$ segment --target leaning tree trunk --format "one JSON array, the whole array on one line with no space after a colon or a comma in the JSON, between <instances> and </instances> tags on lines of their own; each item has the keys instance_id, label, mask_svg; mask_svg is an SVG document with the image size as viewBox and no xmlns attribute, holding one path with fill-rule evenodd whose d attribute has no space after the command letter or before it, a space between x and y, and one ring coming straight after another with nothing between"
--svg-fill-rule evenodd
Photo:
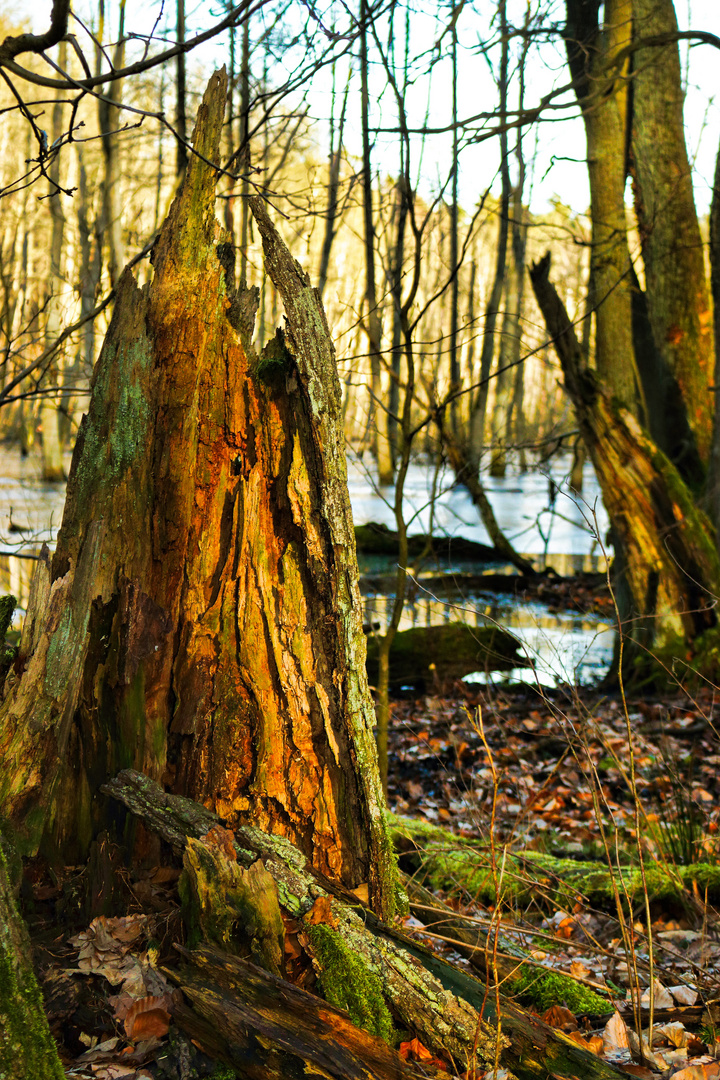
<instances>
[{"instance_id":1,"label":"leaning tree trunk","mask_svg":"<svg viewBox=\"0 0 720 1080\"><path fill-rule=\"evenodd\" d=\"M645 433L633 416L601 387L594 372L588 368L572 324L554 286L549 282L550 258L549 253L529 271L535 294L562 366L566 387L575 407L579 426L597 475L606 508L623 553L623 580L630 599L629 623L622 629L643 645L659 644L671 634L691 641L717 621L713 610L720 585L720 563L711 522L697 506L676 468Z\"/></svg>"},{"instance_id":2,"label":"leaning tree trunk","mask_svg":"<svg viewBox=\"0 0 720 1080\"><path fill-rule=\"evenodd\" d=\"M285 303L287 325L259 358L250 347L258 290L235 293L230 286L232 250L214 216L217 159L226 91L225 71L212 76L199 113L187 175L153 250L154 279L140 290L128 269L121 278L112 322L93 376L92 398L75 448L64 517L54 557L39 564L14 677L0 711L0 807L20 835L24 850L35 850L44 835L68 857L80 857L109 815L97 789L122 766L132 766L214 809L230 824L249 822L292 839L320 872L352 889L368 881L372 907L388 918L394 903L394 865L386 834L367 680L355 551L340 419L340 391L331 339L321 303L256 199L252 205L264 243L268 273Z\"/></svg>"}]
</instances>

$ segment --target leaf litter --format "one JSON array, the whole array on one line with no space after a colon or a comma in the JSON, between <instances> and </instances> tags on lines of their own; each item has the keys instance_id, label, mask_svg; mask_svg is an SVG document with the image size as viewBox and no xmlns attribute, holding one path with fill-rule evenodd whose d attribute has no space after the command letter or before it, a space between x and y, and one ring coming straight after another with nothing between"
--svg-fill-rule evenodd
<instances>
[{"instance_id":1,"label":"leaf litter","mask_svg":"<svg viewBox=\"0 0 720 1080\"><path fill-rule=\"evenodd\" d=\"M688 884L650 904L654 983L652 1035L649 1027L650 943L640 894L631 898L624 932L611 901L576 894L560 898L551 872L540 875L530 856L562 858L567 866L589 862L604 868L603 828L615 861L628 866L636 861L638 815L628 787L627 764L633 751L640 811L640 845L649 864L679 865L679 859L716 866L720 816L719 747L713 724L714 701L709 693L690 706L687 698L630 701L631 739L620 702L587 693L568 699L559 692L474 688L462 684L442 693L393 702L389 796L392 811L494 849L496 858L511 853L527 859L524 872L534 887L532 899L507 896L498 904L457 887L436 890L437 899L466 918L495 923L532 971L561 974L605 997L604 1012L586 1012L560 995L550 1006L534 1007L546 1022L631 1075L671 1077L675 1080L720 1080L720 942L714 904L720 892ZM183 940L177 886L179 867L154 867L127 885L126 915L82 921L76 867L59 882L32 861L27 869L36 909L31 921L48 1013L69 1076L107 1080L164 1076L158 1065L170 1052L168 1038L183 1041L172 1020L176 999L160 969L173 962L172 940ZM405 930L461 966L469 962L451 930L430 926L416 908L405 921ZM294 920L285 918L287 976L312 990L314 982ZM439 1077L456 1074L411 1037L398 1049L420 1074ZM502 1080L504 1069L468 1072L479 1080ZM75 929L58 934L57 922L75 923ZM184 1056L197 1062L197 1051L187 1043ZM637 1018L643 1027L642 1045L634 1031ZM197 1075L209 1075L213 1064L207 1060ZM312 918L328 921L320 905Z\"/></svg>"}]
</instances>

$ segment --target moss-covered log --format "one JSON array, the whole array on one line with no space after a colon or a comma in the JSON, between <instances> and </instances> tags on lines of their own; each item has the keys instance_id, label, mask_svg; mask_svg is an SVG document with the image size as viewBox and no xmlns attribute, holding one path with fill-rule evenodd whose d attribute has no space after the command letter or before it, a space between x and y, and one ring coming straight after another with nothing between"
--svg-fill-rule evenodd
<instances>
[{"instance_id":1,"label":"moss-covered log","mask_svg":"<svg viewBox=\"0 0 720 1080\"><path fill-rule=\"evenodd\" d=\"M411 686L421 689L434 683L443 685L474 672L489 672L529 666L529 662L522 652L520 643L513 635L499 627L478 628L459 623L451 623L430 627L417 627L396 634L390 650L390 683L392 687ZM370 683L375 684L378 674L378 640L371 636L368 640L367 667Z\"/></svg>"},{"instance_id":2,"label":"moss-covered log","mask_svg":"<svg viewBox=\"0 0 720 1080\"><path fill-rule=\"evenodd\" d=\"M0 1076L5 1080L62 1080L65 1075L45 1016L42 995L32 967L32 952L26 929L16 907L6 855L10 851L4 841L0 841Z\"/></svg>"},{"instance_id":3,"label":"moss-covered log","mask_svg":"<svg viewBox=\"0 0 720 1080\"><path fill-rule=\"evenodd\" d=\"M613 878L619 887L621 896L627 895L631 901L638 901L643 892L641 869L632 865L613 867L612 874L605 863L560 858L536 850L505 855L503 862L502 890L505 896L519 902L535 900L540 892L556 907L571 909L576 902L614 907ZM422 820L395 816L393 820L392 835L403 866L432 888L450 892L460 889L467 895L492 903L497 899L490 852L487 844L462 837ZM713 899L720 898L720 867L706 863L678 866L653 860L645 865L645 879L650 900L674 898L680 900L684 891L696 887Z\"/></svg>"},{"instance_id":4,"label":"moss-covered log","mask_svg":"<svg viewBox=\"0 0 720 1080\"><path fill-rule=\"evenodd\" d=\"M128 269L119 283L113 318L93 376L91 401L75 448L62 527L54 556L39 565L17 666L22 675L9 690L0 713L0 806L29 852L45 834L48 852L81 859L97 831L108 824L99 785L130 764L213 807L229 822L251 821L293 838L320 871L352 888L368 882L372 907L389 917L394 897L393 861L385 831L370 699L340 410L340 389L332 341L319 298L272 225L260 201L253 202L269 274L284 304L287 323L259 357L251 346L258 290L235 291L232 242L215 220L215 183L227 83L224 71L212 77L199 112L189 169L152 252L153 279L141 289Z\"/></svg>"},{"instance_id":5,"label":"moss-covered log","mask_svg":"<svg viewBox=\"0 0 720 1080\"><path fill-rule=\"evenodd\" d=\"M223 906L223 892L208 887L207 868L224 863L226 868L212 880L236 882L252 867L273 879L277 904L286 927L285 956L297 957L299 945L312 964L321 991L330 1004L344 1009L357 1024L391 1040L401 1031L410 1032L437 1055L465 1069L474 1061L485 1068L498 1059L521 1080L536 1080L551 1073L558 1078L585 1077L591 1080L611 1080L618 1072L530 1014L501 999L481 981L441 960L398 930L379 921L352 893L322 878L288 839L269 836L250 826L239 826L232 837L220 824L208 811L165 793L148 778L126 770L105 788L177 849L184 833L191 838L184 856L186 902L190 910ZM280 1015L286 996L278 992L274 1009L266 998L261 1022L252 1018L258 999L246 998L242 979L235 976L221 993L235 996L247 1039L254 1045L276 1023L291 1022ZM233 947L245 959L251 955L253 932L248 933L248 920L239 918L235 927L222 929L225 951ZM219 1017L217 991L207 985L194 996L187 994L207 1028ZM179 983L189 988L202 985L204 966L202 949L195 957L199 974L180 973ZM230 908L238 911L235 884L230 889ZM194 867L201 864L205 868L199 877ZM205 910L205 926L213 925ZM242 1044L236 1062L241 1065ZM215 992L214 1005L206 1004ZM289 986L287 1000L294 1000ZM288 949L288 934L294 942Z\"/></svg>"}]
</instances>

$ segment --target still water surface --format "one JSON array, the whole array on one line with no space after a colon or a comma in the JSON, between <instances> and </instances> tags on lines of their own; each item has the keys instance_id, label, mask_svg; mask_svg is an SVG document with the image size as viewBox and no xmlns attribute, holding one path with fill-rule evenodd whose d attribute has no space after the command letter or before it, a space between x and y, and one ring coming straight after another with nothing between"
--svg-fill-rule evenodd
<instances>
[{"instance_id":1,"label":"still water surface","mask_svg":"<svg viewBox=\"0 0 720 1080\"><path fill-rule=\"evenodd\" d=\"M475 586L469 591L462 586L462 574L513 571L510 567L445 560L441 566L434 562L408 568L414 573L400 628L459 620L480 626L496 621L520 637L536 666L534 674L522 669L512 674L519 679L550 685L558 681L589 682L603 675L612 657L614 633L607 620L570 613L552 613L540 603L519 604L513 597L493 594ZM556 459L542 471L487 479L487 489L499 524L518 551L529 555L538 566L553 566L558 573L605 569L604 546L608 523L592 468L586 465L582 497L570 495L567 485L568 459ZM22 458L15 450L0 450L0 589L14 593L24 607L35 561L17 556L33 554L44 540L52 546L61 521L65 497L65 486L43 484L37 457ZM454 486L448 473L438 475L435 467L418 463L411 466L407 479L404 510L410 533L425 533L432 527L435 536L461 537L487 544L490 540L465 489ZM351 457L348 462L350 495L356 524L378 521L394 529L393 490L378 487L373 464ZM364 589L364 622L387 624L393 596ZM423 578L440 571L454 577L453 587L431 592L423 584ZM361 573L393 573L394 561L373 559L361 563Z\"/></svg>"}]
</instances>

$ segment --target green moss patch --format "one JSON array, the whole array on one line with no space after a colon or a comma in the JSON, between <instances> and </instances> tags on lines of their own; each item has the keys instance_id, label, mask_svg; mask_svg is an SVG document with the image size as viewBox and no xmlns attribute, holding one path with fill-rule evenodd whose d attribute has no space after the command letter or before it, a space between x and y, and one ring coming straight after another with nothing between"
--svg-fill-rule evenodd
<instances>
[{"instance_id":1,"label":"green moss patch","mask_svg":"<svg viewBox=\"0 0 720 1080\"><path fill-rule=\"evenodd\" d=\"M325 924L306 925L305 929L310 940L315 958L320 968L319 981L323 994L328 1002L348 1012L355 1025L391 1044L395 1041L396 1032L384 997L381 979L357 953L348 948L341 935Z\"/></svg>"}]
</instances>

